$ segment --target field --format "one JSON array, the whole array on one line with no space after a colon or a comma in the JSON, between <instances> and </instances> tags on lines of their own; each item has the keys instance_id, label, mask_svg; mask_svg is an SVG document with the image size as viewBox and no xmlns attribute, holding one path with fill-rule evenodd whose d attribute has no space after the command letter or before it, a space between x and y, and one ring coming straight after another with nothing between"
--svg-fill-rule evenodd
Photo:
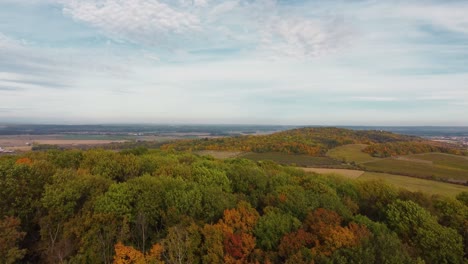
<instances>
[{"instance_id":1,"label":"field","mask_svg":"<svg viewBox=\"0 0 468 264\"><path fill-rule=\"evenodd\" d=\"M413 159L417 159L426 161L438 166L456 168L464 170L468 170L468 157L452 155L448 154L440 153L424 153L426 154L421 154L406 156L408 158Z\"/></svg>"},{"instance_id":2,"label":"field","mask_svg":"<svg viewBox=\"0 0 468 264\"><path fill-rule=\"evenodd\" d=\"M427 158L427 156L421 155L417 155L417 159L412 161L410 157L405 156L405 159L391 158L361 164L365 170L379 172L404 175L425 178L446 180L447 181L464 183L468 181L468 169L465 168L465 163L453 163L453 161L450 157L449 161L442 161L424 162L418 161L421 159ZM430 158L436 159L435 156Z\"/></svg>"},{"instance_id":3,"label":"field","mask_svg":"<svg viewBox=\"0 0 468 264\"><path fill-rule=\"evenodd\" d=\"M367 145L361 144L351 144L342 146L329 150L326 156L345 162L354 162L367 172L360 173L362 174L356 177L361 180L372 179L382 179L393 185L413 191L419 191L434 194L453 196L462 191L468 191L468 187L460 185L434 181L436 179L458 183L464 183L468 182L468 157L459 156L441 153L429 153L410 155L383 159L370 156L370 155L361 151ZM353 173L357 171L337 170L332 169L328 172L334 173L353 178ZM326 173L312 168L308 170L320 173ZM369 172L367 170L376 172Z\"/></svg>"},{"instance_id":4,"label":"field","mask_svg":"<svg viewBox=\"0 0 468 264\"><path fill-rule=\"evenodd\" d=\"M270 152L266 153L248 153L241 156L243 158L250 159L256 161L265 160L269 160L274 161L280 164L287 165L293 165L301 167L333 167L335 168L344 166L340 162L333 159L329 157L316 157L305 155L298 155L282 153L274 152Z\"/></svg>"},{"instance_id":5,"label":"field","mask_svg":"<svg viewBox=\"0 0 468 264\"><path fill-rule=\"evenodd\" d=\"M410 155L388 158L379 158L373 157L366 153L360 151L367 146L363 144L351 144L331 149L326 155L337 160L342 160L348 162L354 162L360 166L363 170L377 172L395 174L435 180L449 181L456 183L464 183L468 182L468 157L439 153L429 153Z\"/></svg>"},{"instance_id":6,"label":"field","mask_svg":"<svg viewBox=\"0 0 468 264\"><path fill-rule=\"evenodd\" d=\"M117 135L99 135L87 134L83 135L79 134L67 134L63 135L57 135L58 138L65 140L101 140L110 141L110 140L114 141L131 140L132 138L131 136Z\"/></svg>"},{"instance_id":7,"label":"field","mask_svg":"<svg viewBox=\"0 0 468 264\"><path fill-rule=\"evenodd\" d=\"M350 145L346 145L338 147L332 149L327 152L327 156L340 161L348 162L354 162L358 164L360 163L378 160L378 158L373 157L370 155L361 151L363 149L368 146L364 144L348 144Z\"/></svg>"},{"instance_id":8,"label":"field","mask_svg":"<svg viewBox=\"0 0 468 264\"><path fill-rule=\"evenodd\" d=\"M237 157L243 154L243 152L227 151L217 151L206 150L202 151L197 151L193 153L203 156L207 156L205 155L211 156L217 159L224 159Z\"/></svg>"},{"instance_id":9,"label":"field","mask_svg":"<svg viewBox=\"0 0 468 264\"><path fill-rule=\"evenodd\" d=\"M180 138L171 135L157 136L143 136L121 135L106 135L76 134L67 134L65 135L0 135L0 147L1 147L7 150L22 151L29 151L32 149L32 145L36 144L41 145L54 145L62 147L96 146L112 143L128 142L133 140L140 141L152 141L163 142Z\"/></svg>"},{"instance_id":10,"label":"field","mask_svg":"<svg viewBox=\"0 0 468 264\"><path fill-rule=\"evenodd\" d=\"M424 192L430 194L435 194L449 196L454 197L459 193L463 191L468 191L468 187L454 184L439 182L411 177L382 173L366 172L357 179L361 180L380 179L385 181L398 187L406 189L412 191L417 191Z\"/></svg>"},{"instance_id":11,"label":"field","mask_svg":"<svg viewBox=\"0 0 468 264\"><path fill-rule=\"evenodd\" d=\"M6 149L10 150L23 151L27 151L31 150L31 145L36 144L54 145L63 146L86 145L97 145L108 144L114 142L122 142L126 140L114 140L102 138L103 139L87 139L83 138L79 139L58 135L19 135L17 136L0 136L0 146Z\"/></svg>"},{"instance_id":12,"label":"field","mask_svg":"<svg viewBox=\"0 0 468 264\"><path fill-rule=\"evenodd\" d=\"M338 169L318 168L302 168L304 171L309 172L313 172L321 174L335 174L343 176L348 178L355 179L359 177L365 173L364 171L356 170L342 169Z\"/></svg>"}]
</instances>

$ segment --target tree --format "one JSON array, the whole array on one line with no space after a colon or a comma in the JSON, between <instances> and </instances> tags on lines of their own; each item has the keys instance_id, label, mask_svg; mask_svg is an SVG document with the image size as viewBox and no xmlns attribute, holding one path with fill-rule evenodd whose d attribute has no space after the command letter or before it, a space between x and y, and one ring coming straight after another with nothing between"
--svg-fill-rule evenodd
<instances>
[{"instance_id":1,"label":"tree","mask_svg":"<svg viewBox=\"0 0 468 264\"><path fill-rule=\"evenodd\" d=\"M145 254L130 246L125 246L122 242L118 242L115 246L115 254L113 260L113 264L163 264L162 256L163 248L160 244L154 244L149 252Z\"/></svg>"},{"instance_id":2,"label":"tree","mask_svg":"<svg viewBox=\"0 0 468 264\"><path fill-rule=\"evenodd\" d=\"M262 249L267 250L276 250L281 238L286 234L299 228L300 224L299 220L291 215L283 212L276 208L267 208L265 215L261 216L258 222L254 231L255 234L258 239L258 244Z\"/></svg>"},{"instance_id":3,"label":"tree","mask_svg":"<svg viewBox=\"0 0 468 264\"><path fill-rule=\"evenodd\" d=\"M13 263L22 259L26 253L26 249L20 249L17 244L23 239L26 233L20 231L20 227L21 221L17 218L8 216L0 220L0 254L1 258L0 263L4 264L8 264Z\"/></svg>"},{"instance_id":4,"label":"tree","mask_svg":"<svg viewBox=\"0 0 468 264\"><path fill-rule=\"evenodd\" d=\"M453 229L441 226L433 216L423 208L411 201L405 201L397 200L389 206L386 213L388 225L405 241L409 242L428 263L461 263L463 258L463 249L461 236Z\"/></svg>"},{"instance_id":5,"label":"tree","mask_svg":"<svg viewBox=\"0 0 468 264\"><path fill-rule=\"evenodd\" d=\"M388 229L388 228L384 223L374 222L365 216L359 215L354 218L356 222L366 226L372 233L368 240L365 240L360 249L356 251L346 252L337 252L336 255L344 256L347 260L355 259L357 263L362 263L362 261L366 259L365 263L394 264L413 263L407 251L407 247L404 246L402 242L398 237L396 233Z\"/></svg>"},{"instance_id":6,"label":"tree","mask_svg":"<svg viewBox=\"0 0 468 264\"><path fill-rule=\"evenodd\" d=\"M118 242L115 246L114 264L145 264L145 258L143 253L130 246L126 246L124 245L120 242Z\"/></svg>"},{"instance_id":7,"label":"tree","mask_svg":"<svg viewBox=\"0 0 468 264\"><path fill-rule=\"evenodd\" d=\"M224 263L224 247L223 243L224 239L224 234L222 228L218 225L210 225L206 224L201 231L203 239L202 254L202 259L203 263Z\"/></svg>"},{"instance_id":8,"label":"tree","mask_svg":"<svg viewBox=\"0 0 468 264\"><path fill-rule=\"evenodd\" d=\"M316 237L312 250L318 254L328 256L338 249L355 247L359 246L362 240L370 236L369 230L364 226L352 222L347 226L342 226L343 219L336 212L321 208L319 208L311 212L310 212L304 222L304 229L312 234Z\"/></svg>"},{"instance_id":9,"label":"tree","mask_svg":"<svg viewBox=\"0 0 468 264\"><path fill-rule=\"evenodd\" d=\"M263 170L261 169L252 161L244 159L236 159L234 160L227 161L229 166L226 173L232 184L233 191L238 194L242 194L243 199L245 199L251 203L254 207L258 206L261 199L265 194L267 186L268 179Z\"/></svg>"},{"instance_id":10,"label":"tree","mask_svg":"<svg viewBox=\"0 0 468 264\"><path fill-rule=\"evenodd\" d=\"M201 242L201 238L198 226L192 223L188 226L178 225L169 228L167 237L162 242L165 249L164 255L169 263L176 263L180 264L185 263L200 263L199 252Z\"/></svg>"},{"instance_id":11,"label":"tree","mask_svg":"<svg viewBox=\"0 0 468 264\"><path fill-rule=\"evenodd\" d=\"M456 199L460 201L466 206L468 206L468 191L462 191L464 192L460 192L456 197Z\"/></svg>"},{"instance_id":12,"label":"tree","mask_svg":"<svg viewBox=\"0 0 468 264\"><path fill-rule=\"evenodd\" d=\"M376 181L366 181L358 182L359 204L360 212L374 220L380 220L385 218L385 214L386 206L396 200L398 193L396 189L382 181Z\"/></svg>"},{"instance_id":13,"label":"tree","mask_svg":"<svg viewBox=\"0 0 468 264\"><path fill-rule=\"evenodd\" d=\"M45 191L41 200L42 206L48 213L40 218L41 234L41 244L46 249L44 254L49 262L61 262L75 253L79 249L78 240L75 236L81 237L82 233L76 232L78 228L70 223L82 218L91 209L96 198L104 193L110 185L110 181L97 176L83 175L79 175L75 171L63 170L53 176L53 182L45 187Z\"/></svg>"},{"instance_id":14,"label":"tree","mask_svg":"<svg viewBox=\"0 0 468 264\"><path fill-rule=\"evenodd\" d=\"M219 223L224 225L231 229L233 233L241 233L252 234L260 216L256 210L248 203L244 201L238 202L237 208L231 209L226 209L222 218Z\"/></svg>"}]
</instances>

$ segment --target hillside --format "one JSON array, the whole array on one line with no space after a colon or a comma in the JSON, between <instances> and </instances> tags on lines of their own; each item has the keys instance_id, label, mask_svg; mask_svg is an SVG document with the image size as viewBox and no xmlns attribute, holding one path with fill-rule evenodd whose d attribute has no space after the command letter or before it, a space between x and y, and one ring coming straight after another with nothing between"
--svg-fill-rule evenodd
<instances>
[{"instance_id":1,"label":"hillside","mask_svg":"<svg viewBox=\"0 0 468 264\"><path fill-rule=\"evenodd\" d=\"M357 131L340 128L301 128L274 133L269 135L228 137L210 139L180 140L165 144L161 148L165 150L192 151L201 155L211 155L218 158L241 157L256 161L269 160L285 165L292 165L302 167L311 167L345 169L354 169L372 172L379 172L466 185L468 181L468 159L466 159L467 151L450 144L432 141L413 136L409 136L374 130L365 130ZM412 154L422 157L428 153L441 154L437 156L431 156L437 160L422 162ZM442 158L442 162L436 159Z\"/></svg>"},{"instance_id":2,"label":"hillside","mask_svg":"<svg viewBox=\"0 0 468 264\"><path fill-rule=\"evenodd\" d=\"M186 150L211 150L234 151L239 151L260 153L271 152L278 152L292 154L305 154L313 156L325 156L328 150L340 146L348 144L370 144L395 142L424 141L421 138L396 134L390 132L373 130L363 131L356 131L347 129L331 128L303 128L274 133L269 135L228 137L211 139L184 140L176 141L162 146L163 149Z\"/></svg>"}]
</instances>

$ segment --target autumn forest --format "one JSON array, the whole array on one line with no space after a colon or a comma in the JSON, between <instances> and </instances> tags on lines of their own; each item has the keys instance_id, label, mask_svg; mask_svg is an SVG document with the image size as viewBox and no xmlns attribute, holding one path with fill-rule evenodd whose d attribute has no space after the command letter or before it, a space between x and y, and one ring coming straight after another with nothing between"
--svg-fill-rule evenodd
<instances>
[{"instance_id":1,"label":"autumn forest","mask_svg":"<svg viewBox=\"0 0 468 264\"><path fill-rule=\"evenodd\" d=\"M355 181L336 176L324 176L266 161L256 162L239 158L220 160L210 157L172 150L150 150L142 147L118 152L106 150L53 150L0 157L0 247L1 263L257 263L465 263L468 250L468 192L462 192L455 198L411 192L388 185L380 181Z\"/></svg>"}]
</instances>

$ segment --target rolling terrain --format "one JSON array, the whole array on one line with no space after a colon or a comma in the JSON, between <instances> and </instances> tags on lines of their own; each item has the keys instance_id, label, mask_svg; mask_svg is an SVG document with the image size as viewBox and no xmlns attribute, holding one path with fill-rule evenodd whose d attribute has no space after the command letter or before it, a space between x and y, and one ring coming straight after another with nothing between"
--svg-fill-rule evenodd
<instances>
[{"instance_id":1,"label":"rolling terrain","mask_svg":"<svg viewBox=\"0 0 468 264\"><path fill-rule=\"evenodd\" d=\"M184 151L189 150L193 151L202 150L237 151L261 153L272 152L278 152L290 154L303 154L313 156L326 156L327 151L336 147L351 144L371 144L395 142L414 142L425 141L418 137L395 134L390 132L370 130L366 131L357 131L346 129L327 127L319 128L315 127L304 128L288 130L267 135L227 137L217 138L208 138L193 140L179 140L162 146L163 149Z\"/></svg>"},{"instance_id":2,"label":"rolling terrain","mask_svg":"<svg viewBox=\"0 0 468 264\"><path fill-rule=\"evenodd\" d=\"M377 131L352 131L330 128L286 131L268 135L174 141L167 144L160 141L137 141L115 142L88 149L36 148L32 151L0 157L0 239L8 239L8 248L0 248L1 255L15 253L13 261L29 263L103 263L175 263L176 257L184 264L196 259L196 263L315 263L342 263L345 259L355 263L421 263L462 263L467 256L466 220L468 216L468 186L462 185L468 169L467 157L439 152L437 147L430 153L377 157L363 151L371 146L392 143L402 144L405 152L415 146L414 142L428 144L424 139ZM458 180L457 184L440 182ZM180 255L181 246L185 253Z\"/></svg>"},{"instance_id":3,"label":"rolling terrain","mask_svg":"<svg viewBox=\"0 0 468 264\"><path fill-rule=\"evenodd\" d=\"M261 152L270 147L266 146L261 149L235 152L235 157L240 157L257 161L270 160L281 164L309 168L305 170L328 174L338 174L348 177L363 179L377 179L384 180L396 186L413 191L419 191L436 194L453 196L468 188L463 186L468 183L468 159L459 148L446 145L441 146L439 142L432 142L416 137L409 137L393 134L381 133L382 137L376 137L376 131L365 131L360 134L368 137L357 137L348 131L340 131L339 136L333 135L327 138L325 134L335 130L313 128L315 129L298 129L265 136L259 141L273 142L277 139L291 134L305 142L309 142L314 146L320 146L322 151L313 155L292 153L285 147L282 152ZM163 147L188 149L211 148L210 153L216 157L218 153L226 153L226 151L214 149L224 149L235 148L243 144L251 144L256 140L252 138L241 138L237 137L228 139L184 141L169 144ZM392 144L391 152L400 151L405 154L413 151L419 154L397 155L378 155L374 156L369 153L370 146L377 146L373 149L385 150L386 144ZM423 153L418 153L425 150L433 152ZM445 152L458 153L461 155L449 154ZM341 144L346 142L353 142L350 144ZM302 136L297 135L303 132Z\"/></svg>"}]
</instances>

